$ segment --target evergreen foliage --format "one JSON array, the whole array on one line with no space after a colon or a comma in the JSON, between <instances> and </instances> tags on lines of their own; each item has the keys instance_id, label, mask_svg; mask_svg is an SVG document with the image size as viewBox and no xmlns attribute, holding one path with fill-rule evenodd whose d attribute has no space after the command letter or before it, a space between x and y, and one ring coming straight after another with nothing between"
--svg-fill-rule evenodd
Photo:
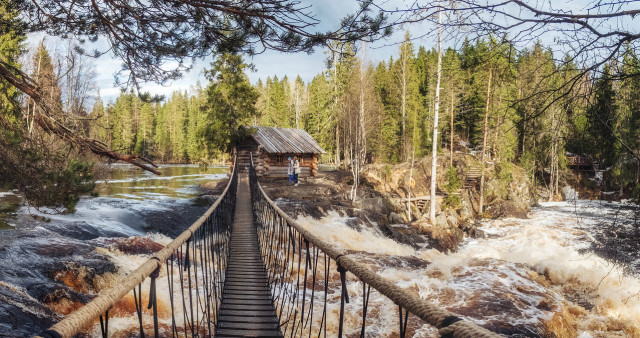
<instances>
[{"instance_id":1,"label":"evergreen foliage","mask_svg":"<svg viewBox=\"0 0 640 338\"><path fill-rule=\"evenodd\" d=\"M461 197L458 193L462 186L462 180L459 178L455 167L451 166L447 169L446 175L446 179L445 190L447 194L444 200L445 207L450 207L456 209L461 205Z\"/></svg>"},{"instance_id":2,"label":"evergreen foliage","mask_svg":"<svg viewBox=\"0 0 640 338\"><path fill-rule=\"evenodd\" d=\"M250 83L244 71L247 67L240 55L224 53L213 63L213 68L209 73L210 83L206 91L207 99L207 105L206 112L207 116L204 131L205 140L210 147L223 151L229 151L231 146L235 144L237 140L247 135L249 131L246 127L257 114L255 107L259 93Z\"/></svg>"},{"instance_id":3,"label":"evergreen foliage","mask_svg":"<svg viewBox=\"0 0 640 338\"><path fill-rule=\"evenodd\" d=\"M558 180L566 166L565 152L590 155L612 169L609 184L631 188L638 184L640 143L640 81L637 76L624 76L635 73L640 64L634 51L626 48L619 61L603 66L603 76L593 83L586 77L580 85L567 89L560 84L580 74L580 69L567 58L565 64L556 64L550 51L538 42L528 49L518 53L508 41L493 37L464 42L460 51L447 49L443 58L441 143L459 150L460 141L480 150L483 144L485 107L488 111L486 155L501 168L508 168L509 163L520 163L531 177L549 182L554 193L559 193ZM146 102L129 93L123 93L114 103L102 110L97 104L93 114L101 115L99 124L108 127L95 135L102 141L117 148L132 147L135 151L161 161L179 162L210 162L224 152L243 130L238 126L255 124L291 128L297 125L308 131L328 153L321 160L328 162L352 163L349 145L355 131L359 94L359 60L351 43L340 47L345 53L330 53L326 70L305 85L297 76L295 81L274 75L251 86L243 73L246 69L239 56L227 54L217 60L210 74L211 84L205 89L198 87L188 92L176 92L163 104ZM436 51L412 46L408 35L395 57L366 68L365 78L369 78L366 91L366 148L368 161L395 163L406 160L413 146L417 157L430 154L430 134L435 86ZM405 134L403 139L402 97L405 93ZM487 98L488 78L490 68L492 72L491 88ZM405 88L403 92L403 59L405 63ZM453 113L453 139L451 123Z\"/></svg>"}]
</instances>

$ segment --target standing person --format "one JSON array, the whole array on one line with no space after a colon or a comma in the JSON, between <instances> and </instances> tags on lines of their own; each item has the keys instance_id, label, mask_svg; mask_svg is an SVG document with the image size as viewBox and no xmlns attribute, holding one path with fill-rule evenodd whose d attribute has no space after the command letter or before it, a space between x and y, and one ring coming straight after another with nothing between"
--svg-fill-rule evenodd
<instances>
[{"instance_id":1,"label":"standing person","mask_svg":"<svg viewBox=\"0 0 640 338\"><path fill-rule=\"evenodd\" d=\"M293 162L291 157L288 157L288 171L289 185L292 185L294 180L294 175Z\"/></svg>"},{"instance_id":2,"label":"standing person","mask_svg":"<svg viewBox=\"0 0 640 338\"><path fill-rule=\"evenodd\" d=\"M295 182L294 186L298 186L298 176L300 173L300 167L299 162L297 156L294 156L293 161L293 167L294 173L293 171L294 182Z\"/></svg>"}]
</instances>

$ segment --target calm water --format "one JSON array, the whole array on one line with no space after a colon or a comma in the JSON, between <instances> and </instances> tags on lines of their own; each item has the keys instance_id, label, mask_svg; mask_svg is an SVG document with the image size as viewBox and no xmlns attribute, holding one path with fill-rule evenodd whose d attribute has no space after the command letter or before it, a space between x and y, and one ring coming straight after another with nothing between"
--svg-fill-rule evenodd
<instances>
[{"instance_id":1,"label":"calm water","mask_svg":"<svg viewBox=\"0 0 640 338\"><path fill-rule=\"evenodd\" d=\"M200 184L225 178L228 172L228 167L211 167L205 168L194 165L170 165L161 167L162 176L150 173L129 165L114 165L107 172L107 179L97 182L97 197L84 197L79 201L75 214L65 215L52 214L48 209L36 210L24 204L20 197L11 192L0 192L0 229L11 229L17 227L28 227L33 217L23 217L30 215L40 216L48 220L63 222L67 221L72 222L84 221L92 225L102 224L106 228L123 231L132 235L145 233L140 228L141 219L135 215L152 212L169 211L181 204L189 204L203 192L199 188Z\"/></svg>"}]
</instances>

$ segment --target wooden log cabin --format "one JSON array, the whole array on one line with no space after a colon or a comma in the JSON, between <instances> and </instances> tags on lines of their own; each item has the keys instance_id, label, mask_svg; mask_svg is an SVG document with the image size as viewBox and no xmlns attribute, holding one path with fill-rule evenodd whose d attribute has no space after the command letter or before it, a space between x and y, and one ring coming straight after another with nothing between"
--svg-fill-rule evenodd
<instances>
[{"instance_id":1,"label":"wooden log cabin","mask_svg":"<svg viewBox=\"0 0 640 338\"><path fill-rule=\"evenodd\" d=\"M250 136L238 142L236 149L238 156L238 165L241 170L249 166L250 154L253 154L254 164L258 176L264 176L287 177L288 158L298 157L301 169L300 177L317 176L318 155L326 153L307 132L301 129L255 126L250 128L256 130Z\"/></svg>"}]
</instances>

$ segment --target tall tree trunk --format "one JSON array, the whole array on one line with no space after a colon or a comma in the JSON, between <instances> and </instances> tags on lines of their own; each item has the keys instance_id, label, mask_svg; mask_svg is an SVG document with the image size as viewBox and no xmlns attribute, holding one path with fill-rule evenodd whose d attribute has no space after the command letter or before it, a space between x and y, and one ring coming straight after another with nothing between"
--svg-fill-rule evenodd
<instances>
[{"instance_id":1,"label":"tall tree trunk","mask_svg":"<svg viewBox=\"0 0 640 338\"><path fill-rule=\"evenodd\" d=\"M412 143L412 155L411 160L410 175L408 185L408 191L409 191L407 203L408 217L409 222L413 221L412 220L411 213L411 203L413 176L413 172L415 157L415 144L416 134L417 118L417 114L414 114L413 128Z\"/></svg>"},{"instance_id":2,"label":"tall tree trunk","mask_svg":"<svg viewBox=\"0 0 640 338\"><path fill-rule=\"evenodd\" d=\"M401 157L403 161L407 159L406 142L406 97L407 93L406 84L407 65L406 64L407 55L406 48L406 44L403 45L405 49L403 54L402 65L402 81L401 85L402 89L402 93L401 97L402 101L401 109L402 117L402 128L401 133L402 137L401 144L402 149L401 150Z\"/></svg>"},{"instance_id":3,"label":"tall tree trunk","mask_svg":"<svg viewBox=\"0 0 640 338\"><path fill-rule=\"evenodd\" d=\"M483 141L483 145L481 155L481 177L480 186L479 209L479 214L482 219L484 204L483 196L484 192L485 170L485 156L487 143L488 125L489 106L490 102L491 95L491 86L493 67L489 68L489 72L487 88L487 95L485 109L484 124Z\"/></svg>"},{"instance_id":4,"label":"tall tree trunk","mask_svg":"<svg viewBox=\"0 0 640 338\"><path fill-rule=\"evenodd\" d=\"M355 145L355 157L353 161L353 168L354 184L352 188L352 194L351 198L354 202L357 197L357 192L359 184L359 175L364 164L366 155L366 145L365 122L365 97L364 93L365 87L365 77L364 60L365 43L363 40L362 45L362 53L360 65L360 78L359 84L360 86L359 99L358 122L356 126Z\"/></svg>"},{"instance_id":5,"label":"tall tree trunk","mask_svg":"<svg viewBox=\"0 0 640 338\"><path fill-rule=\"evenodd\" d=\"M339 126L336 120L335 139L335 152L336 150L335 157L335 162L337 167L339 168L341 164L340 151L340 145L339 130Z\"/></svg>"},{"instance_id":6,"label":"tall tree trunk","mask_svg":"<svg viewBox=\"0 0 640 338\"><path fill-rule=\"evenodd\" d=\"M442 26L441 12L439 9L438 14L439 25L438 30L438 52L437 75L434 109L434 113L432 151L431 185L430 190L430 221L434 226L436 223L436 214L435 210L436 204L436 187L437 165L437 151L438 129L438 119L440 99L441 65L442 67L442 48L441 44Z\"/></svg>"},{"instance_id":7,"label":"tall tree trunk","mask_svg":"<svg viewBox=\"0 0 640 338\"><path fill-rule=\"evenodd\" d=\"M450 86L450 167L454 166L453 165L453 154L454 132L454 96L453 81L452 79Z\"/></svg>"},{"instance_id":8,"label":"tall tree trunk","mask_svg":"<svg viewBox=\"0 0 640 338\"><path fill-rule=\"evenodd\" d=\"M335 50L333 53L333 65L334 69L333 70L334 74L333 78L334 82L334 107L333 111L335 124L336 124L335 135L335 162L337 167L339 168L341 164L340 153L339 127L337 112L336 114L338 104L337 81L337 53Z\"/></svg>"},{"instance_id":9,"label":"tall tree trunk","mask_svg":"<svg viewBox=\"0 0 640 338\"><path fill-rule=\"evenodd\" d=\"M298 83L294 84L295 94L295 128L299 130L299 92L297 88L297 84Z\"/></svg>"}]
</instances>

